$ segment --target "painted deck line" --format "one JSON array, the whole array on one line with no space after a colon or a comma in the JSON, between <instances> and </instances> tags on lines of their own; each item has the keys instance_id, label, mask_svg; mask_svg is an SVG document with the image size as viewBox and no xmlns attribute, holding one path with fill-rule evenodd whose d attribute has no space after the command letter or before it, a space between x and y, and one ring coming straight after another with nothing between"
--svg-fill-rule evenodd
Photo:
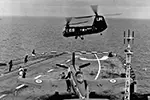
<instances>
[{"instance_id":1,"label":"painted deck line","mask_svg":"<svg viewBox=\"0 0 150 100\"><path fill-rule=\"evenodd\" d=\"M70 59L65 62L67 63L71 61L72 60Z\"/></svg>"},{"instance_id":2,"label":"painted deck line","mask_svg":"<svg viewBox=\"0 0 150 100\"><path fill-rule=\"evenodd\" d=\"M51 69L47 71L48 73L54 70L55 69Z\"/></svg>"},{"instance_id":3,"label":"painted deck line","mask_svg":"<svg viewBox=\"0 0 150 100\"><path fill-rule=\"evenodd\" d=\"M94 54L98 62L99 68L98 72L95 78L96 81L100 73L101 69L101 64L99 59L97 55L98 54Z\"/></svg>"},{"instance_id":4,"label":"painted deck line","mask_svg":"<svg viewBox=\"0 0 150 100\"><path fill-rule=\"evenodd\" d=\"M34 78L35 79L37 79L41 77L43 75L39 75Z\"/></svg>"},{"instance_id":5,"label":"painted deck line","mask_svg":"<svg viewBox=\"0 0 150 100\"><path fill-rule=\"evenodd\" d=\"M6 96L8 95L4 94L0 96L0 100L1 99Z\"/></svg>"},{"instance_id":6,"label":"painted deck line","mask_svg":"<svg viewBox=\"0 0 150 100\"><path fill-rule=\"evenodd\" d=\"M25 86L25 84L22 84L16 87L17 90Z\"/></svg>"},{"instance_id":7,"label":"painted deck line","mask_svg":"<svg viewBox=\"0 0 150 100\"><path fill-rule=\"evenodd\" d=\"M107 60L108 58L108 56L103 56L102 58L98 59L89 59L80 57L79 59L81 60L94 61L103 60Z\"/></svg>"}]
</instances>

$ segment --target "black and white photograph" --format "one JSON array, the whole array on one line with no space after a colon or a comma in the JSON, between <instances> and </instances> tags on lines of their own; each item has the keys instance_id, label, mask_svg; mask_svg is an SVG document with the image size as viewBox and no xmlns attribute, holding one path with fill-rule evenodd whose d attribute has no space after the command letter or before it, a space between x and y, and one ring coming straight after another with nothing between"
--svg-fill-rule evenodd
<instances>
[{"instance_id":1,"label":"black and white photograph","mask_svg":"<svg viewBox=\"0 0 150 100\"><path fill-rule=\"evenodd\" d=\"M150 0L0 0L0 100L150 100L150 39Z\"/></svg>"}]
</instances>

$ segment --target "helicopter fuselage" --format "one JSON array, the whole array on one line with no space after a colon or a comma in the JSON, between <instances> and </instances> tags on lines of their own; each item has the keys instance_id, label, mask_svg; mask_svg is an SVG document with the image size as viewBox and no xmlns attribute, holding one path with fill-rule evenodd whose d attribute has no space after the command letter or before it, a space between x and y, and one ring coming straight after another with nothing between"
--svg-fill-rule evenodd
<instances>
[{"instance_id":1,"label":"helicopter fuselage","mask_svg":"<svg viewBox=\"0 0 150 100\"><path fill-rule=\"evenodd\" d=\"M94 18L94 21L92 25L90 26L67 26L63 32L63 36L66 37L70 37L75 36L76 37L86 35L94 34L103 32L106 28L107 30L107 25L105 20L103 16L98 16Z\"/></svg>"}]
</instances>

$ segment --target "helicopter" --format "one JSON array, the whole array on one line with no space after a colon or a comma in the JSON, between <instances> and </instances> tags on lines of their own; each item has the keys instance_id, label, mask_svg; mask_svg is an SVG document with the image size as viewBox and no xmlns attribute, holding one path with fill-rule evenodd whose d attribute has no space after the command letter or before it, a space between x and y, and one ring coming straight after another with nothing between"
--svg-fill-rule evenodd
<instances>
[{"instance_id":1,"label":"helicopter","mask_svg":"<svg viewBox=\"0 0 150 100\"><path fill-rule=\"evenodd\" d=\"M106 27L108 27L106 22L104 16L98 14L97 11L98 6L96 5L91 5L91 7L93 11L96 14L94 15L85 16L75 17L67 17L66 20L65 29L64 27L63 36L66 37L75 37L76 40L79 36L80 37L82 41L84 39L83 36L86 35L96 34L100 33L101 36L102 34L102 32L108 28ZM94 17L94 20L92 25L86 26L70 26L72 25L76 25L84 23L85 23L89 22L87 20L85 21L80 22L76 23L70 23L72 19L83 19L92 18L90 17ZM115 13L117 14L104 14L107 16L120 15L120 13Z\"/></svg>"}]
</instances>

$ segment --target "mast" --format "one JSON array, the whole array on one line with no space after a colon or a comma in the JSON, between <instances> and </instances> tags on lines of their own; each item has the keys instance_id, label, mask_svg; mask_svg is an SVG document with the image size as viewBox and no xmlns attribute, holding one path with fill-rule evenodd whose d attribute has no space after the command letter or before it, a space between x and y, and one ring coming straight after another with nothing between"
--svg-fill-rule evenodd
<instances>
[{"instance_id":1,"label":"mast","mask_svg":"<svg viewBox=\"0 0 150 100\"><path fill-rule=\"evenodd\" d=\"M127 46L125 50L124 50L126 57L125 68L126 76L125 89L125 93L124 100L130 100L130 78L131 80L130 76L131 62L131 58L133 54L133 52L131 50L131 44L133 44L134 38L134 32L133 30L131 35L130 32L130 30L128 30L128 33L126 37L126 33L124 30L124 44L127 44Z\"/></svg>"}]
</instances>

